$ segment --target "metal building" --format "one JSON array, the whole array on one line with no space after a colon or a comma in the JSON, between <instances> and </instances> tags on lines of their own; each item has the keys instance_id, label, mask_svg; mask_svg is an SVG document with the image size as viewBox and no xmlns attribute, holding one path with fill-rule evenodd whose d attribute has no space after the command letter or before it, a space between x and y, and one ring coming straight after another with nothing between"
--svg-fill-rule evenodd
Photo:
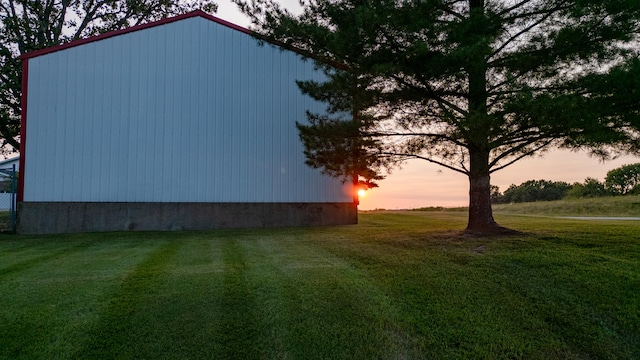
<instances>
[{"instance_id":1,"label":"metal building","mask_svg":"<svg viewBox=\"0 0 640 360\"><path fill-rule=\"evenodd\" d=\"M294 81L321 78L322 74L293 51L261 44L246 30L197 10L184 15L30 53L23 56L23 112L18 217L18 231L24 233L47 233L126 230L158 230L351 224L357 222L357 206L354 200L353 185L324 175L306 165L295 122L305 122L305 110L321 112L325 106L301 94Z\"/></svg>"}]
</instances>

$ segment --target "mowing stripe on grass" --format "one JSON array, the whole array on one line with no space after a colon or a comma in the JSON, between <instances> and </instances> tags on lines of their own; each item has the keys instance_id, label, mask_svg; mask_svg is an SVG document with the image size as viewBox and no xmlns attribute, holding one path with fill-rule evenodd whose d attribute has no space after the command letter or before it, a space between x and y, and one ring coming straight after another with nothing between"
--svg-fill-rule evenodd
<instances>
[{"instance_id":1,"label":"mowing stripe on grass","mask_svg":"<svg viewBox=\"0 0 640 360\"><path fill-rule=\"evenodd\" d=\"M288 241L268 237L244 242L255 266L250 269L250 277L270 287L262 286L259 298L265 323L271 333L269 344L272 358L347 359L381 359L418 357L419 350L415 347L405 330L395 325L396 310L391 304L390 300L372 280L367 272L352 266L342 257L327 251L314 242L305 241L303 234L299 234Z\"/></svg>"},{"instance_id":2,"label":"mowing stripe on grass","mask_svg":"<svg viewBox=\"0 0 640 360\"><path fill-rule=\"evenodd\" d=\"M62 249L51 252L43 251L44 255L35 256L28 259L0 269L0 278L11 274L20 272L57 258L62 255L66 256L70 254L82 251L89 247L93 242L83 242Z\"/></svg>"},{"instance_id":3,"label":"mowing stripe on grass","mask_svg":"<svg viewBox=\"0 0 640 360\"><path fill-rule=\"evenodd\" d=\"M93 330L89 332L84 348L72 358L117 358L129 356L134 350L137 341L146 341L143 339L130 338L130 331L137 326L130 321L131 316L138 311L143 304L142 300L148 291L152 289L164 271L168 263L179 248L181 243L177 241L167 241L163 243L159 241L157 250L151 254L130 273L124 279L118 291L112 295L108 307L104 309L100 317L100 321Z\"/></svg>"},{"instance_id":4,"label":"mowing stripe on grass","mask_svg":"<svg viewBox=\"0 0 640 360\"><path fill-rule=\"evenodd\" d=\"M500 223L529 233L509 238L458 239L451 231L465 226L465 213L364 213L359 226L310 229L272 229L168 233L130 233L105 235L60 236L56 246L43 237L24 238L33 245L13 254L0 253L0 262L6 267L74 244L93 239L92 247L67 257L63 255L0 279L0 359L98 358L179 359L257 358L266 359L587 359L640 359L640 304L636 289L640 288L640 223L592 223L569 220L503 216ZM0 241L0 251L17 245Z\"/></svg>"},{"instance_id":5,"label":"mowing stripe on grass","mask_svg":"<svg viewBox=\"0 0 640 360\"><path fill-rule=\"evenodd\" d=\"M222 359L253 359L264 358L265 347L262 343L265 331L261 326L260 306L257 302L256 293L249 282L247 275L250 265L247 258L246 250L235 239L226 239L222 241L223 259L225 266L223 285L223 293L221 298L220 311L217 331L218 337L214 340L219 350L218 356Z\"/></svg>"},{"instance_id":6,"label":"mowing stripe on grass","mask_svg":"<svg viewBox=\"0 0 640 360\"><path fill-rule=\"evenodd\" d=\"M108 301L108 297L122 283L122 275L127 273L158 247L153 241L126 241L106 239L92 234L83 236L66 236L57 241L29 241L31 248L22 253L14 254L16 263L47 252L59 253L59 256L25 267L23 271L14 272L9 275L0 278L0 304L4 304L0 310L0 359L69 358L76 354L84 342L75 340L82 337L98 322L98 316ZM73 247L81 250L69 251ZM10 259L3 258L0 263Z\"/></svg>"}]
</instances>

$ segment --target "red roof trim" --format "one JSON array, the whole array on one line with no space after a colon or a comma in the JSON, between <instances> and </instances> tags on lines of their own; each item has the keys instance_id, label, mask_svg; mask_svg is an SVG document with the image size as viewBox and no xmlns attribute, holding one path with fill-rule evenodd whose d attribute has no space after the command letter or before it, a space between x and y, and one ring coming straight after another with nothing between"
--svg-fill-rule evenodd
<instances>
[{"instance_id":1,"label":"red roof trim","mask_svg":"<svg viewBox=\"0 0 640 360\"><path fill-rule=\"evenodd\" d=\"M29 63L28 59L22 59L22 66L21 111L20 138L20 148L19 171L18 183L17 202L20 203L24 201L24 191L25 165L26 134L27 110L28 87L29 67Z\"/></svg>"},{"instance_id":2,"label":"red roof trim","mask_svg":"<svg viewBox=\"0 0 640 360\"><path fill-rule=\"evenodd\" d=\"M257 34L250 30L211 15L201 10L197 10L173 17L163 19L153 22L139 25L115 31L108 32L103 34L83 39L75 40L67 43L38 50L24 54L19 58L23 59L28 59L78 46L89 43L117 36L166 24L194 17L201 17L238 31L254 36Z\"/></svg>"},{"instance_id":3,"label":"red roof trim","mask_svg":"<svg viewBox=\"0 0 640 360\"><path fill-rule=\"evenodd\" d=\"M329 59L325 59L315 56L308 52L282 42L268 39L256 32L211 15L201 10L197 10L173 17L163 19L156 21L102 34L88 38L75 40L67 43L46 48L24 54L19 58L24 60L55 52L117 36L166 24L190 18L201 17L237 31L247 34L255 38L297 53L305 57L311 58L331 65L339 69L348 70L348 66Z\"/></svg>"}]
</instances>

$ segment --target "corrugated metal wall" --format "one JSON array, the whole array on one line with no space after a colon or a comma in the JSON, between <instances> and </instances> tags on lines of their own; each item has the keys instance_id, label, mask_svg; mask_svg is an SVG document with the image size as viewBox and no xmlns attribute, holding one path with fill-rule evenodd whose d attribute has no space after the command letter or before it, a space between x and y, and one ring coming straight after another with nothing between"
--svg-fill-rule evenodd
<instances>
[{"instance_id":1,"label":"corrugated metal wall","mask_svg":"<svg viewBox=\"0 0 640 360\"><path fill-rule=\"evenodd\" d=\"M310 62L304 62L295 53L261 45L248 35L200 17L195 17L98 41L29 59L27 137L25 155L24 201L135 202L351 202L350 184L324 176L304 164L303 148L294 121L305 121L305 110L321 111L324 106L299 93L294 81L320 77Z\"/></svg>"}]
</instances>

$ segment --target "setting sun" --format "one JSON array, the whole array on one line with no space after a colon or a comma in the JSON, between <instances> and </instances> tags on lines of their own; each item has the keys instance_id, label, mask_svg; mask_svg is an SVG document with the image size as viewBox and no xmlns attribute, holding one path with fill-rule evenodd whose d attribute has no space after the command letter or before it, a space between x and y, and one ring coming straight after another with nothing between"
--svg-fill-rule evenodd
<instances>
[{"instance_id":1,"label":"setting sun","mask_svg":"<svg viewBox=\"0 0 640 360\"><path fill-rule=\"evenodd\" d=\"M366 192L364 189L359 189L357 193L359 197L361 197L365 196Z\"/></svg>"}]
</instances>

